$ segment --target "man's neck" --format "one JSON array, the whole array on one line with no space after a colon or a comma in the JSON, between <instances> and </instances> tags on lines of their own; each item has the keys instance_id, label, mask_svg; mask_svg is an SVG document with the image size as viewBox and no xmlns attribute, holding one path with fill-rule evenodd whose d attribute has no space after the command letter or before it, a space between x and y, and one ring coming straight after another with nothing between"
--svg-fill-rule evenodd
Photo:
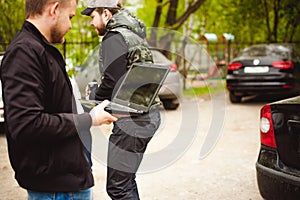
<instances>
[{"instance_id":1,"label":"man's neck","mask_svg":"<svg viewBox=\"0 0 300 200\"><path fill-rule=\"evenodd\" d=\"M30 18L26 19L27 21L31 23L36 27L49 43L51 42L50 36L50 32L49 23L46 23L46 20L42 20L44 19L41 17L37 18Z\"/></svg>"}]
</instances>

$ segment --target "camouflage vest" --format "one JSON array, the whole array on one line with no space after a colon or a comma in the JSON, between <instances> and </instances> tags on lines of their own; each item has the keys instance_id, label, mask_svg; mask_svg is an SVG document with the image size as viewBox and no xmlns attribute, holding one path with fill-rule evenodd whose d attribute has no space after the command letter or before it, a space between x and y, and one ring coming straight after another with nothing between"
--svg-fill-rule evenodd
<instances>
[{"instance_id":1,"label":"camouflage vest","mask_svg":"<svg viewBox=\"0 0 300 200\"><path fill-rule=\"evenodd\" d=\"M117 27L110 30L111 31L112 31L120 33L123 37L128 47L127 60L128 60L127 67L129 68L133 63L140 62L153 62L152 54L148 46L148 44L146 40L138 35L132 31L124 27Z\"/></svg>"},{"instance_id":2,"label":"camouflage vest","mask_svg":"<svg viewBox=\"0 0 300 200\"><path fill-rule=\"evenodd\" d=\"M120 33L123 37L128 47L127 60L128 61L127 66L127 70L133 63L140 62L148 62L153 63L153 59L152 54L148 46L148 45L147 41L136 34L132 31L126 28L122 27L119 27L109 30ZM101 75L100 82L101 82L104 71L104 69L102 61L102 57L101 48L100 49L100 58L99 63L100 77Z\"/></svg>"}]
</instances>

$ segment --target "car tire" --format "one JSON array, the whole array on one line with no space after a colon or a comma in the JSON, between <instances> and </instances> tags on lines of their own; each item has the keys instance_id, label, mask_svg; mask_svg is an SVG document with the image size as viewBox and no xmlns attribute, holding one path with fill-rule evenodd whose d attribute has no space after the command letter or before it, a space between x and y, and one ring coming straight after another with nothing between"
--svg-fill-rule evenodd
<instances>
[{"instance_id":1,"label":"car tire","mask_svg":"<svg viewBox=\"0 0 300 200\"><path fill-rule=\"evenodd\" d=\"M233 103L240 103L242 99L242 96L237 96L232 92L230 92L229 97L229 98L232 104Z\"/></svg>"},{"instance_id":2,"label":"car tire","mask_svg":"<svg viewBox=\"0 0 300 200\"><path fill-rule=\"evenodd\" d=\"M4 131L5 133L4 127L5 125L3 121L1 124L0 122L0 134L5 134Z\"/></svg>"},{"instance_id":3,"label":"car tire","mask_svg":"<svg viewBox=\"0 0 300 200\"><path fill-rule=\"evenodd\" d=\"M165 100L161 100L165 109L168 110L176 110L178 108L179 104L180 103L176 103L178 102L177 99L163 99Z\"/></svg>"}]
</instances>

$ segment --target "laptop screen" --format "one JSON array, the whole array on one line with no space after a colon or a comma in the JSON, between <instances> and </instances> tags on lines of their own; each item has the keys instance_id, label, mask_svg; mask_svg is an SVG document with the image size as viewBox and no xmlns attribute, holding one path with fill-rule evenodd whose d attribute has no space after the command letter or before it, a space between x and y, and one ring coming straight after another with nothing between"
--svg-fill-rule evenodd
<instances>
[{"instance_id":1,"label":"laptop screen","mask_svg":"<svg viewBox=\"0 0 300 200\"><path fill-rule=\"evenodd\" d=\"M144 64L136 64L132 66L126 74L120 86L113 99L113 102L119 103L123 105L129 106L137 109L141 107L145 107L149 108L155 99L158 92L170 69L166 66L157 65L153 64L148 64L142 63Z\"/></svg>"}]
</instances>

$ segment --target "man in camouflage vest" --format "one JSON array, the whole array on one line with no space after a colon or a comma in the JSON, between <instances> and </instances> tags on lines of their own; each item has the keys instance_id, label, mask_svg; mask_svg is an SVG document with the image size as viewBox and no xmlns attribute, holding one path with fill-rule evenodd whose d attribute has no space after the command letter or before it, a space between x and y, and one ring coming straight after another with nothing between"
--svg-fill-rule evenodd
<instances>
[{"instance_id":1,"label":"man in camouflage vest","mask_svg":"<svg viewBox=\"0 0 300 200\"><path fill-rule=\"evenodd\" d=\"M95 95L95 100L111 99L115 90L117 91L119 81L133 63L140 62L153 62L152 55L145 38L146 36L146 28L144 24L127 10L121 7L116 0L90 0L88 4L88 8L81 12L84 15L89 15L92 19L91 24L99 35L103 37L100 50L100 61L101 83L96 90ZM114 123L114 127L109 139L107 171L107 192L112 199L139 199L137 185L135 179L136 173L141 162L148 143L160 125L160 114L158 109L154 109L147 114L136 117L120 117L116 123Z\"/></svg>"}]
</instances>

